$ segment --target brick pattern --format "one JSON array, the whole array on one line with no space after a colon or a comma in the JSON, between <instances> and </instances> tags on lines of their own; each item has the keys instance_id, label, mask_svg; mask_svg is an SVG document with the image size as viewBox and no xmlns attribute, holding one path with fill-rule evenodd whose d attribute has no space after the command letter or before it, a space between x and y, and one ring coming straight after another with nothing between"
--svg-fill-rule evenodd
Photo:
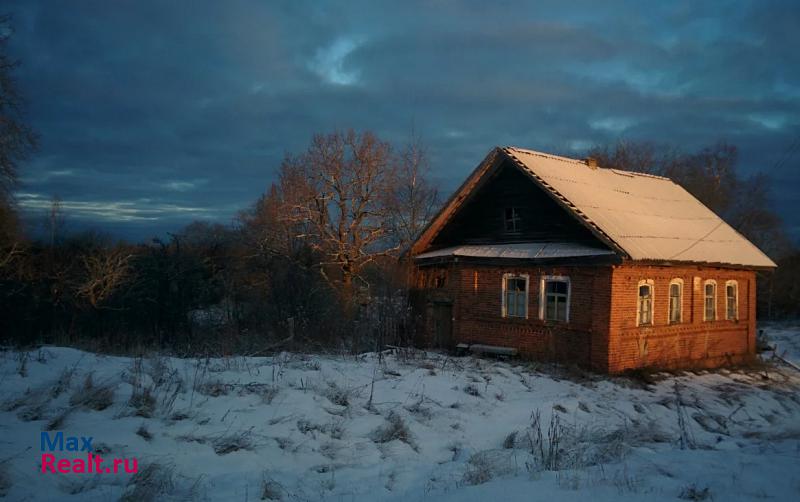
<instances>
[{"instance_id":1,"label":"brick pattern","mask_svg":"<svg viewBox=\"0 0 800 502\"><path fill-rule=\"evenodd\" d=\"M755 355L755 272L695 266L667 267L629 262L618 266L510 267L453 263L436 267L416 268L412 278L414 307L420 317L419 329L424 333L423 342L432 343L431 305L436 302L452 303L453 316L453 343L480 343L518 348L523 355L537 359L574 363L600 371L614 373L640 367L713 367L747 360ZM569 276L571 285L570 322L546 322L539 319L540 278L546 275ZM529 275L528 319L502 317L502 278L505 273ZM649 326L637 326L638 283L646 278L654 282L653 323ZM669 324L669 283L674 278L682 278L684 285L682 299L683 323ZM717 321L703 322L703 282L707 279L717 280ZM725 285L726 280L737 280L739 293L738 321L724 320L726 310Z\"/></svg>"},{"instance_id":2,"label":"brick pattern","mask_svg":"<svg viewBox=\"0 0 800 502\"><path fill-rule=\"evenodd\" d=\"M756 277L754 272L707 267L677 267L653 266L631 263L613 268L611 284L612 300L611 309L608 372L618 372L633 368L648 367L676 368L685 367L714 367L730 363L741 362L753 357L755 353L755 303ZM636 326L637 287L641 279L652 279L655 285L654 290L653 326ZM682 299L683 318L681 323L669 324L669 282L676 278L682 279L684 284ZM708 278L717 282L716 299L717 321L704 321L704 283ZM725 282L734 279L738 284L738 320L725 320L726 308Z\"/></svg>"}]
</instances>

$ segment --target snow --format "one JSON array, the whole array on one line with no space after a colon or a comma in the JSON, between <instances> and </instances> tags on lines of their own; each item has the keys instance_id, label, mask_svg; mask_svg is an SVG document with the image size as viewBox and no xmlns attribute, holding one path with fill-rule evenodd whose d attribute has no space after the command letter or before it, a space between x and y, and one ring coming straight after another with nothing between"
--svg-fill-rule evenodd
<instances>
[{"instance_id":1,"label":"snow","mask_svg":"<svg viewBox=\"0 0 800 502\"><path fill-rule=\"evenodd\" d=\"M492 245L463 245L441 249L420 254L414 258L418 260L448 256L493 258L528 259L544 259L576 257L614 255L614 251L572 243L552 243L540 242L535 243L498 244Z\"/></svg>"},{"instance_id":2,"label":"snow","mask_svg":"<svg viewBox=\"0 0 800 502\"><path fill-rule=\"evenodd\" d=\"M797 500L800 495L800 373L776 361L745 369L659 374L640 379L601 376L537 363L461 357L417 351L354 356L283 354L273 357L182 359L153 355L141 358L107 356L61 347L49 347L25 353L0 352L0 494L5 489L9 500L114 500L126 494L139 499L146 492L156 500L260 500L263 494L282 500L478 501L501 497L506 501L540 499L603 501L701 499L705 492L709 500ZM105 457L138 458L140 470L151 463L161 466L162 480L147 492L145 482L128 474L41 474L40 431L65 411L69 411L57 429L70 436L92 436ZM767 336L793 358L800 354L800 327L776 325L765 328ZM108 385L114 392L110 406L98 412L81 399L89 372L93 390ZM130 400L133 393L152 388L152 409ZM556 449L547 438L552 425L560 432ZM146 429L151 439L136 434Z\"/></svg>"},{"instance_id":3,"label":"snow","mask_svg":"<svg viewBox=\"0 0 800 502\"><path fill-rule=\"evenodd\" d=\"M776 267L775 263L755 246L679 185L666 178L611 169L592 169L584 162L508 146L505 151L542 182L544 186L573 205L580 216L603 231L634 260L672 260L705 263L722 263L758 267Z\"/></svg>"}]
</instances>

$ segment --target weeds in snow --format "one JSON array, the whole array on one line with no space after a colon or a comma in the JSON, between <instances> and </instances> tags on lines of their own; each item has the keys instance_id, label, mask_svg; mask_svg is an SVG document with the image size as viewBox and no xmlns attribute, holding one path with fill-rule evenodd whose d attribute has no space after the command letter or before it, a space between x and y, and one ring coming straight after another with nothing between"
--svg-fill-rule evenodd
<instances>
[{"instance_id":1,"label":"weeds in snow","mask_svg":"<svg viewBox=\"0 0 800 502\"><path fill-rule=\"evenodd\" d=\"M400 415L393 411L391 411L386 419L386 423L373 431L371 435L373 441L380 444L389 442L394 440L398 440L405 443L410 446L413 450L418 452L418 447L415 442L408 427Z\"/></svg>"},{"instance_id":2,"label":"weeds in snow","mask_svg":"<svg viewBox=\"0 0 800 502\"><path fill-rule=\"evenodd\" d=\"M709 487L699 488L694 484L690 484L682 489L679 495L679 499L688 500L696 502L707 500L712 498L711 493Z\"/></svg>"},{"instance_id":3,"label":"weeds in snow","mask_svg":"<svg viewBox=\"0 0 800 502\"><path fill-rule=\"evenodd\" d=\"M262 481L261 500L281 501L285 499L283 495L287 493L285 489L281 484L265 474Z\"/></svg>"},{"instance_id":4,"label":"weeds in snow","mask_svg":"<svg viewBox=\"0 0 800 502\"><path fill-rule=\"evenodd\" d=\"M147 502L159 500L170 494L175 490L174 471L174 465L165 465L157 463L150 463L141 468L138 473L134 474L130 480L126 490L120 499L120 502Z\"/></svg>"},{"instance_id":5,"label":"weeds in snow","mask_svg":"<svg viewBox=\"0 0 800 502\"><path fill-rule=\"evenodd\" d=\"M140 436L141 437L145 440L149 442L153 437L152 433L150 433L146 425L147 424L142 423L136 431L136 435Z\"/></svg>"},{"instance_id":6,"label":"weeds in snow","mask_svg":"<svg viewBox=\"0 0 800 502\"><path fill-rule=\"evenodd\" d=\"M221 436L212 442L212 446L216 454L221 456L241 450L251 451L255 449L255 445L252 439L252 428L246 431L234 433Z\"/></svg>"},{"instance_id":7,"label":"weeds in snow","mask_svg":"<svg viewBox=\"0 0 800 502\"><path fill-rule=\"evenodd\" d=\"M75 390L71 396L69 402L72 407L82 407L97 411L101 411L111 406L114 400L114 392L116 385L111 383L95 384L92 373L88 373L85 378L83 386Z\"/></svg>"},{"instance_id":8,"label":"weeds in snow","mask_svg":"<svg viewBox=\"0 0 800 502\"><path fill-rule=\"evenodd\" d=\"M58 379L51 389L51 397L54 399L58 398L61 394L69 389L71 385L72 378L76 370L75 366L70 368L64 368L61 373Z\"/></svg>"},{"instance_id":9,"label":"weeds in snow","mask_svg":"<svg viewBox=\"0 0 800 502\"><path fill-rule=\"evenodd\" d=\"M322 393L323 396L327 398L330 402L339 406L346 407L350 406L350 401L353 396L353 390L340 388L335 382L329 382L327 388Z\"/></svg>"},{"instance_id":10,"label":"weeds in snow","mask_svg":"<svg viewBox=\"0 0 800 502\"><path fill-rule=\"evenodd\" d=\"M469 395L476 397L481 397L481 393L479 389L474 385L470 384L467 384L463 389L464 392Z\"/></svg>"}]
</instances>

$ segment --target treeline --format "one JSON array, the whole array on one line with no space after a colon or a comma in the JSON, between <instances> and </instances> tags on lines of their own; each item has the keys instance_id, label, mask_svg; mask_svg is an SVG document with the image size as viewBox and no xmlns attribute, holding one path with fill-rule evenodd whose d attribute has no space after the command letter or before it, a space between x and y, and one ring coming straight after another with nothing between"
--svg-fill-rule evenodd
<instances>
[{"instance_id":1,"label":"treeline","mask_svg":"<svg viewBox=\"0 0 800 502\"><path fill-rule=\"evenodd\" d=\"M278 348L369 350L385 344L410 344L417 335L406 296L406 272L396 257L416 237L438 206L438 194L428 179L428 165L417 141L398 149L367 132L360 134L351 131L315 136L306 151L286 157L278 170L277 181L230 225L196 222L162 240L136 244L125 243L97 233L61 236L57 204L52 210L50 231L44 240L30 242L21 237L12 205L4 204L0 216L0 330L4 340L19 344L41 343L90 344L96 349L127 350L138 345L168 347L184 353L257 353ZM690 154L661 150L647 144L621 143L589 152L604 166L666 175L676 180L779 262L780 267L775 274L762 274L759 283L759 317L766 318L796 317L800 312L800 254L793 248L770 204L768 179L763 176L743 177L736 169L736 149L723 143Z\"/></svg>"},{"instance_id":2,"label":"treeline","mask_svg":"<svg viewBox=\"0 0 800 502\"><path fill-rule=\"evenodd\" d=\"M415 335L405 295L405 273L395 258L417 234L437 206L437 192L428 181L425 157L417 142L396 149L372 134L349 131L315 136L305 153L286 157L278 172L278 179L253 206L239 214L233 226L196 222L165 239L139 244L123 243L93 232L62 237L58 204L54 205L48 239L28 243L15 232L14 218L9 218L0 257L0 331L5 339L18 344L40 343L91 344L97 349L125 350L137 345L171 347L177 351L197 353L254 353L278 347L333 348L354 351L375 348L376 343L410 343Z\"/></svg>"}]
</instances>

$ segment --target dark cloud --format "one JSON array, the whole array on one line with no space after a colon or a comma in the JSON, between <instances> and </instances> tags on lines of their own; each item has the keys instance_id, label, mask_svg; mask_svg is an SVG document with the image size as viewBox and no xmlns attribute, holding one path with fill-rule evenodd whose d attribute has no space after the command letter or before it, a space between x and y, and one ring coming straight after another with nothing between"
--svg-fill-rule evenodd
<instances>
[{"instance_id":1,"label":"dark cloud","mask_svg":"<svg viewBox=\"0 0 800 502\"><path fill-rule=\"evenodd\" d=\"M577 155L591 145L629 137L693 149L724 139L739 146L742 170L749 173L765 171L773 174L776 206L796 236L800 236L799 151L781 163L789 147L800 138L800 7L794 2L567 2L453 1L415 2L198 2L104 1L67 3L19 1L5 8L14 15L13 52L22 62L18 79L30 102L30 120L42 135L42 149L24 170L19 202L33 216L53 194L60 196L76 225L97 224L114 233L139 239L200 217L227 221L264 191L285 152L302 150L313 133L343 128L371 129L392 142L406 141L412 128L426 141L437 178L447 190L455 187L494 144L512 144Z\"/></svg>"}]
</instances>

